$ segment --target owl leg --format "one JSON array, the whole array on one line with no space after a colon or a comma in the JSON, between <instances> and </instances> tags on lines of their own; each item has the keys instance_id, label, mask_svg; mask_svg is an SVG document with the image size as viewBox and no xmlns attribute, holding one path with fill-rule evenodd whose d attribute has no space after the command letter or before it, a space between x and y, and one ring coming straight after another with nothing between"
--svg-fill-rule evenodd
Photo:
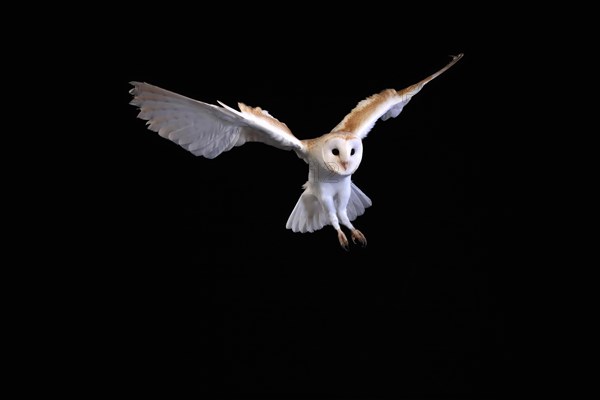
<instances>
[{"instance_id":1,"label":"owl leg","mask_svg":"<svg viewBox=\"0 0 600 400\"><path fill-rule=\"evenodd\" d=\"M338 239L341 245L344 250L349 251L349 243L347 237L341 229L337 215L334 205L334 202L332 198L322 199L322 204L328 215L330 223L336 230L338 234Z\"/></svg>"},{"instance_id":2,"label":"owl leg","mask_svg":"<svg viewBox=\"0 0 600 400\"><path fill-rule=\"evenodd\" d=\"M367 241L364 235L357 229L352 225L348 217L345 209L339 213L339 218L341 223L349 229L351 230L351 237L353 242L355 243L359 242L362 247L366 247Z\"/></svg>"}]
</instances>

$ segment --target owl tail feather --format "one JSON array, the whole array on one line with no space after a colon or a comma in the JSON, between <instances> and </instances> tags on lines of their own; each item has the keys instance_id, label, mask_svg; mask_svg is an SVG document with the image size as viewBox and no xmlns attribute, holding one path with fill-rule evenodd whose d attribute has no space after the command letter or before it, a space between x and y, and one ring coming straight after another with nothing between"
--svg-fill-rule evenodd
<instances>
[{"instance_id":1,"label":"owl tail feather","mask_svg":"<svg viewBox=\"0 0 600 400\"><path fill-rule=\"evenodd\" d=\"M310 188L305 185L305 190L300 197L289 217L286 224L286 228L290 229L294 232L299 232L303 233L316 231L331 223L327 214L318 199L312 192ZM371 206L372 202L353 182L351 185L351 193L347 208L347 214L350 221L352 221L365 212L365 209Z\"/></svg>"}]
</instances>

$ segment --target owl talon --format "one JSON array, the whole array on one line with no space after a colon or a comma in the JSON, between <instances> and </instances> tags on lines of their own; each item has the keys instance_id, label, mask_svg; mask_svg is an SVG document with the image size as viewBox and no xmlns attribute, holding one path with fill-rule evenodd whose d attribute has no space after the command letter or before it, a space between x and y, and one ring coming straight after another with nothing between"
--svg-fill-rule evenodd
<instances>
[{"instance_id":1,"label":"owl talon","mask_svg":"<svg viewBox=\"0 0 600 400\"><path fill-rule=\"evenodd\" d=\"M340 230L338 230L338 237L340 244L344 250L349 251L349 244L346 235Z\"/></svg>"},{"instance_id":2,"label":"owl talon","mask_svg":"<svg viewBox=\"0 0 600 400\"><path fill-rule=\"evenodd\" d=\"M367 243L366 237L358 230L357 229L353 229L351 233L351 237L354 243L357 243L357 241L360 243L362 247L366 247Z\"/></svg>"}]
</instances>

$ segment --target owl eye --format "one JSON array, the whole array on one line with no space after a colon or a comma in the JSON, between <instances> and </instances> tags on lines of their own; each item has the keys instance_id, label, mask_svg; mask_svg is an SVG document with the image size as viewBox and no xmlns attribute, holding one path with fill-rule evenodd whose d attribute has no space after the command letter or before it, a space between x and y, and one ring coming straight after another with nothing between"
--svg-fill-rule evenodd
<instances>
[{"instance_id":1,"label":"owl eye","mask_svg":"<svg viewBox=\"0 0 600 400\"><path fill-rule=\"evenodd\" d=\"M355 150L356 149L352 148L350 154L351 156L355 154Z\"/></svg>"},{"instance_id":2,"label":"owl eye","mask_svg":"<svg viewBox=\"0 0 600 400\"><path fill-rule=\"evenodd\" d=\"M339 156L339 150L337 148L333 148L335 149L332 149L332 154L337 156L338 154Z\"/></svg>"}]
</instances>

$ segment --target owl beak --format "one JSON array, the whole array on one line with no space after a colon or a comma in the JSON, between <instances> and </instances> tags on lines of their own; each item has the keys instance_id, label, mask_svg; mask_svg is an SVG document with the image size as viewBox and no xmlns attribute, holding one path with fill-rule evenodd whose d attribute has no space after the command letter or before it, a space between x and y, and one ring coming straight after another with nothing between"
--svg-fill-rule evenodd
<instances>
[{"instance_id":1,"label":"owl beak","mask_svg":"<svg viewBox=\"0 0 600 400\"><path fill-rule=\"evenodd\" d=\"M342 167L343 167L344 170L346 170L348 165L348 162L346 161L344 162L340 162Z\"/></svg>"}]
</instances>

